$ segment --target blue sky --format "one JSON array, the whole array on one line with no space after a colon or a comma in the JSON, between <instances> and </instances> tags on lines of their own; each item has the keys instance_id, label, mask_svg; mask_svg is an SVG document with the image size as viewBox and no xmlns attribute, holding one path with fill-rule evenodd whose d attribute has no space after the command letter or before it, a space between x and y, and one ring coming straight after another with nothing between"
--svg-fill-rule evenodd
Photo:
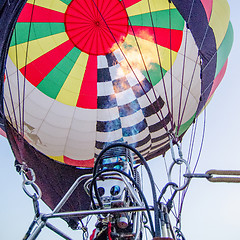
<instances>
[{"instance_id":1,"label":"blue sky","mask_svg":"<svg viewBox=\"0 0 240 240\"><path fill-rule=\"evenodd\" d=\"M207 109L207 116L206 133L204 142L204 146L197 172L205 172L210 169L240 169L239 142L240 124L240 102L239 98L240 82L239 72L240 66L239 60L240 52L240 33L239 29L240 19L239 12L240 6L240 2L235 0L229 0L231 11L231 19L234 30L234 44L229 58L229 62L226 74L222 82L215 93L213 98ZM240 212L239 201L240 203L240 184L228 184L220 183L216 184L210 183L204 179L192 180L185 202L182 218L182 230L187 240L204 240L216 239L220 240L235 239L239 234L240 224L239 220ZM21 239L25 233L33 218L33 211L31 199L26 196L21 187L22 180L13 167L14 158L6 139L0 137L1 164L0 183L0 188L1 192L0 197L0 239L12 240ZM38 239L42 240L47 239L56 240L60 238L45 228ZM80 232L72 234L77 239L81 239L81 233ZM150 164L154 168L158 164L156 159ZM40 206L43 212L47 211L46 207ZM188 139L183 143L187 145ZM196 143L197 148L200 143ZM154 172L155 176L159 173Z\"/></svg>"}]
</instances>

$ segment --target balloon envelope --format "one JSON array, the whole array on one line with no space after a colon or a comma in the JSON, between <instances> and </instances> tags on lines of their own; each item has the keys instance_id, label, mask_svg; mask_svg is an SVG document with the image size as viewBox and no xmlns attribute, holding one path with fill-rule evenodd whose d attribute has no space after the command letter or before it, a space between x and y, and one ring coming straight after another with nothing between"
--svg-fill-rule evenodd
<instances>
[{"instance_id":1,"label":"balloon envelope","mask_svg":"<svg viewBox=\"0 0 240 240\"><path fill-rule=\"evenodd\" d=\"M229 17L229 7L227 1L208 1L202 0L190 1L144 0L88 0L29 0L25 5L19 17L11 40L7 62L6 77L4 86L5 114L8 120L27 142L42 153L59 162L80 167L93 167L95 158L105 146L113 142L126 142L137 149L145 158L150 159L164 153L169 147L169 134L178 141L208 102L225 73L228 55L232 46L233 33Z\"/></svg>"}]
</instances>

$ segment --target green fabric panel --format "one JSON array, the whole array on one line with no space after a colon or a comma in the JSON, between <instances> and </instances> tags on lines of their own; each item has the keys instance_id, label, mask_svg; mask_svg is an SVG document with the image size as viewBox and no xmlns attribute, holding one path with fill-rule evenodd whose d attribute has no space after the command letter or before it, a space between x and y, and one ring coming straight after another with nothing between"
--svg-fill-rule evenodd
<instances>
[{"instance_id":1,"label":"green fabric panel","mask_svg":"<svg viewBox=\"0 0 240 240\"><path fill-rule=\"evenodd\" d=\"M180 126L177 136L181 136L184 132L186 132L189 127L190 127L194 120L196 116L196 112L189 120ZM176 127L176 131L177 133L177 129Z\"/></svg>"},{"instance_id":2,"label":"green fabric panel","mask_svg":"<svg viewBox=\"0 0 240 240\"><path fill-rule=\"evenodd\" d=\"M217 63L215 77L216 77L221 70L225 63L227 59L229 54L232 47L233 41L233 28L231 22L229 22L228 28L225 36L217 52Z\"/></svg>"},{"instance_id":3,"label":"green fabric panel","mask_svg":"<svg viewBox=\"0 0 240 240\"><path fill-rule=\"evenodd\" d=\"M170 28L169 23L169 10L163 10L161 11L156 12L148 13L142 14L129 17L130 23L128 24L132 24L134 26L141 26L152 27L151 15L152 15L154 26L155 27L161 28L165 28L169 29ZM180 14L177 10L178 9L171 9L171 29L179 30L183 30L184 26L184 20Z\"/></svg>"},{"instance_id":4,"label":"green fabric panel","mask_svg":"<svg viewBox=\"0 0 240 240\"><path fill-rule=\"evenodd\" d=\"M73 48L56 66L40 83L37 87L38 89L48 96L54 99L56 99L56 98L64 83L73 67L81 52L78 48Z\"/></svg>"},{"instance_id":5,"label":"green fabric panel","mask_svg":"<svg viewBox=\"0 0 240 240\"><path fill-rule=\"evenodd\" d=\"M153 63L151 64L151 68L152 69L148 70L148 75L146 71L142 71L142 72L148 81L154 86L161 80L166 73L167 72L166 70L162 68L162 72L159 65L155 63ZM149 81L149 77L150 75L150 79ZM162 75L163 73L163 77Z\"/></svg>"},{"instance_id":6,"label":"green fabric panel","mask_svg":"<svg viewBox=\"0 0 240 240\"><path fill-rule=\"evenodd\" d=\"M68 5L70 4L72 0L59 0Z\"/></svg>"},{"instance_id":7,"label":"green fabric panel","mask_svg":"<svg viewBox=\"0 0 240 240\"><path fill-rule=\"evenodd\" d=\"M17 23L11 42L10 46L12 46L34 40L42 38L56 34L63 32L65 32L65 28L64 23L38 23L32 22L31 25L30 37L28 37L29 35L29 31L30 23L26 23L22 22L21 23ZM15 36L16 33L16 38Z\"/></svg>"}]
</instances>

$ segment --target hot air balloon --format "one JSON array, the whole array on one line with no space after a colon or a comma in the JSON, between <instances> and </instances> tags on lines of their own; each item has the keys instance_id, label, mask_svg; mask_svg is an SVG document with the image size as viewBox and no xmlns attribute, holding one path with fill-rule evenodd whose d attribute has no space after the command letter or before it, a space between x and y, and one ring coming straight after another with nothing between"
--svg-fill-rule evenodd
<instances>
[{"instance_id":1,"label":"hot air balloon","mask_svg":"<svg viewBox=\"0 0 240 240\"><path fill-rule=\"evenodd\" d=\"M95 171L107 171L106 164L122 169L129 173L134 164L143 163L142 159L150 160L166 153L172 146L180 142L186 132L209 102L215 90L223 78L227 65L227 59L231 49L233 36L229 7L226 0L180 0L40 0L15 0L8 4L6 0L1 6L1 21L6 21L6 25L1 27L2 32L1 41L1 117L7 137L16 158L17 166L25 165L35 171L36 183L42 192L42 199L53 210L77 178ZM61 211L89 210L91 202L98 205L96 199L91 201L84 189L84 181L78 187L63 207ZM132 165L125 164L121 153L106 157L101 151L111 147L111 143L121 148L127 146L132 152ZM112 195L118 195L121 188L111 188ZM80 219L65 218L71 225ZM133 170L129 182L136 177ZM96 165L96 159L101 158L100 163ZM140 198L142 199L141 191L137 189ZM161 237L159 232L152 237ZM120 225L129 224L123 220ZM116 162L111 162L113 158L117 158ZM31 178L30 171L27 176Z\"/></svg>"}]
</instances>

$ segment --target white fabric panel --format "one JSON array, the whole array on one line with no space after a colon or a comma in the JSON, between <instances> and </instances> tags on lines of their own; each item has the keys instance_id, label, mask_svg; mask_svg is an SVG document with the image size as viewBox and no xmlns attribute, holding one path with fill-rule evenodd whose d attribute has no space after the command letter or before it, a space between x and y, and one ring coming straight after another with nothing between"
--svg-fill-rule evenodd
<instances>
[{"instance_id":1,"label":"white fabric panel","mask_svg":"<svg viewBox=\"0 0 240 240\"><path fill-rule=\"evenodd\" d=\"M6 75L7 73L9 77L16 74L17 70L16 66L14 64L9 56L7 56L7 65L8 67L6 71Z\"/></svg>"},{"instance_id":2,"label":"white fabric panel","mask_svg":"<svg viewBox=\"0 0 240 240\"><path fill-rule=\"evenodd\" d=\"M118 107L113 107L115 108L103 109L98 109L97 112L97 120L100 121L111 121L116 119L119 118L119 112Z\"/></svg>"},{"instance_id":3,"label":"white fabric panel","mask_svg":"<svg viewBox=\"0 0 240 240\"><path fill-rule=\"evenodd\" d=\"M98 82L97 85L97 95L100 96L108 96L114 94L114 91L112 81L108 81L110 82Z\"/></svg>"},{"instance_id":4,"label":"white fabric panel","mask_svg":"<svg viewBox=\"0 0 240 240\"><path fill-rule=\"evenodd\" d=\"M28 96L29 93L31 93L31 91L35 89L35 86L34 86L26 80L27 81L24 81L24 77L22 74L16 67L13 63L11 59L11 58L8 57L7 60L7 66L8 66L7 70L7 74L10 80L10 84L11 90L13 90L17 92L18 86L19 85L21 97L20 99L22 99L22 95L23 91L22 91L24 83L25 85L25 97ZM6 79L4 84L5 86L5 91L8 87L8 80ZM19 82L18 83L17 77L19 78ZM14 97L18 97L17 95Z\"/></svg>"},{"instance_id":5,"label":"white fabric panel","mask_svg":"<svg viewBox=\"0 0 240 240\"><path fill-rule=\"evenodd\" d=\"M93 109L87 109L75 108L74 116L72 120L71 127L70 127L65 148L64 155L70 158L78 160L80 159L84 160L88 160L94 156L95 145L96 131L96 120L97 110Z\"/></svg>"},{"instance_id":6,"label":"white fabric panel","mask_svg":"<svg viewBox=\"0 0 240 240\"><path fill-rule=\"evenodd\" d=\"M54 127L62 129L69 129L73 117L74 111L74 107L73 107L66 105L63 104L57 101L54 101L45 117L44 122L45 122Z\"/></svg>"},{"instance_id":7,"label":"white fabric panel","mask_svg":"<svg viewBox=\"0 0 240 240\"><path fill-rule=\"evenodd\" d=\"M92 158L93 158L95 150L95 138L93 142L87 140L85 141L78 141L76 145L76 141L72 139L69 139L66 145L66 148L64 152L64 155L71 158L71 159L80 160L78 159L84 160L88 160Z\"/></svg>"},{"instance_id":8,"label":"white fabric panel","mask_svg":"<svg viewBox=\"0 0 240 240\"><path fill-rule=\"evenodd\" d=\"M8 70L4 85L4 96L8 107L8 111L5 106L5 110L6 114L10 113L12 120L14 117L14 110L17 120L18 125L20 122L19 117L19 98L21 103L22 104L23 100L23 86L25 83L25 99L35 88L32 84L25 80L21 72L17 70L11 59L8 56L7 60L7 64L12 67L9 67ZM17 79L19 78L19 84L17 80ZM11 89L11 93L10 94L9 89ZM22 105L20 107L21 107L22 110Z\"/></svg>"},{"instance_id":9,"label":"white fabric panel","mask_svg":"<svg viewBox=\"0 0 240 240\"><path fill-rule=\"evenodd\" d=\"M61 108L61 103L56 102L52 105L55 107L53 113L49 114L46 118L47 121L42 122L40 130L38 131L38 135L42 142L44 146L37 146L37 148L43 151L48 155L57 156L64 155L70 158L75 159L91 159L94 153L96 124L96 110L91 111L86 109L77 109L73 107L64 105L64 108ZM67 117L63 119L61 115L65 112L62 110L65 110L72 113L69 118ZM55 116L57 119L62 118L62 121L59 121L58 125L54 126L53 124ZM95 111L95 114L91 113ZM91 149L90 146L94 146ZM64 123L65 127L62 126ZM50 123L46 122L49 121Z\"/></svg>"},{"instance_id":10,"label":"white fabric panel","mask_svg":"<svg viewBox=\"0 0 240 240\"><path fill-rule=\"evenodd\" d=\"M111 78L112 79L114 80L117 79L124 77L126 76L124 75L126 75L122 69L119 64L116 64L116 65L109 67L109 70Z\"/></svg>"},{"instance_id":11,"label":"white fabric panel","mask_svg":"<svg viewBox=\"0 0 240 240\"><path fill-rule=\"evenodd\" d=\"M118 129L118 130L110 132L96 132L96 140L102 142L110 142L118 140L122 138L122 129Z\"/></svg>"},{"instance_id":12,"label":"white fabric panel","mask_svg":"<svg viewBox=\"0 0 240 240\"><path fill-rule=\"evenodd\" d=\"M157 138L164 134L166 134L166 130L167 129L163 128L155 132L153 132L152 131L151 136L154 140L154 138ZM171 129L171 123L170 121L167 125L167 128L168 130Z\"/></svg>"},{"instance_id":13,"label":"white fabric panel","mask_svg":"<svg viewBox=\"0 0 240 240\"><path fill-rule=\"evenodd\" d=\"M187 58L195 62L198 56L198 51L196 46L195 41L189 29L185 28L187 27L185 25L183 32L183 37L181 46L178 52L178 55L184 55L186 51L186 54ZM185 43L187 40L187 48L185 51Z\"/></svg>"},{"instance_id":14,"label":"white fabric panel","mask_svg":"<svg viewBox=\"0 0 240 240\"><path fill-rule=\"evenodd\" d=\"M148 148L144 151L138 150L141 151L141 155L144 157L146 157L149 153L150 149ZM146 147L142 148L145 149L145 148ZM150 146L149 145L149 147L150 147Z\"/></svg>"},{"instance_id":15,"label":"white fabric panel","mask_svg":"<svg viewBox=\"0 0 240 240\"><path fill-rule=\"evenodd\" d=\"M86 122L81 122L82 125L79 126L84 127L86 128L83 130L77 130L70 128L68 134L68 141L72 141L73 140L75 142L74 145L78 145L81 142L91 142L95 141L96 133L94 128L94 132L87 129L90 124Z\"/></svg>"},{"instance_id":16,"label":"white fabric panel","mask_svg":"<svg viewBox=\"0 0 240 240\"><path fill-rule=\"evenodd\" d=\"M149 126L153 125L161 121L165 116L164 114L162 118L162 116L160 112L159 111L157 116L157 114L154 114L148 117L146 117L146 121Z\"/></svg>"},{"instance_id":17,"label":"white fabric panel","mask_svg":"<svg viewBox=\"0 0 240 240\"><path fill-rule=\"evenodd\" d=\"M125 128L133 126L143 121L144 119L144 118L143 114L141 110L138 111L132 114L125 117L121 117L122 128Z\"/></svg>"},{"instance_id":18,"label":"white fabric panel","mask_svg":"<svg viewBox=\"0 0 240 240\"><path fill-rule=\"evenodd\" d=\"M113 53L115 56L118 62L121 62L122 60L126 60L125 59L121 51L119 50L121 49L118 49L113 52Z\"/></svg>"},{"instance_id":19,"label":"white fabric panel","mask_svg":"<svg viewBox=\"0 0 240 240\"><path fill-rule=\"evenodd\" d=\"M24 120L24 132L27 133L32 132L37 133L37 131L41 125L43 121L44 120L35 117L34 112L35 111L29 112L30 111L25 111Z\"/></svg>"},{"instance_id":20,"label":"white fabric panel","mask_svg":"<svg viewBox=\"0 0 240 240\"><path fill-rule=\"evenodd\" d=\"M91 120L87 121L83 120L79 120L75 118L73 118L72 120L71 129L69 130L76 131L81 131L81 133L91 133L96 131L96 124L95 120ZM80 139L81 139L81 136L77 137Z\"/></svg>"},{"instance_id":21,"label":"white fabric panel","mask_svg":"<svg viewBox=\"0 0 240 240\"><path fill-rule=\"evenodd\" d=\"M183 55L185 52L185 38L186 34L183 35L184 39L180 48L180 50L174 63L172 69L172 78L170 74L170 71L166 73L164 77L164 82L162 79L155 87L156 91L158 92L164 101L169 103L170 111L173 100L173 107L174 105L173 114L173 119L177 126L178 122L179 116L180 101L181 87L182 91L180 119L186 102L187 101L186 111L184 112L182 124L187 121L193 116L197 109L201 92L200 67L200 62L198 56L198 50L190 31L187 31L187 40L188 46L186 50L186 55L185 60ZM166 95L164 91L164 84L165 84L167 95L167 101L166 99ZM184 60L185 62L185 67L183 73L183 68ZM184 81L182 84L182 75L184 75ZM173 95L171 97L171 87Z\"/></svg>"},{"instance_id":22,"label":"white fabric panel","mask_svg":"<svg viewBox=\"0 0 240 240\"><path fill-rule=\"evenodd\" d=\"M48 97L41 92L36 88L25 98L25 111L30 113L31 115L35 116L35 118L43 120L47 114L51 105L52 105L54 101L53 99ZM40 126L34 126L37 128Z\"/></svg>"},{"instance_id":23,"label":"white fabric panel","mask_svg":"<svg viewBox=\"0 0 240 240\"><path fill-rule=\"evenodd\" d=\"M155 91L156 95L154 93L153 89L150 89L147 93L146 95L142 95L142 96L138 98L138 102L139 102L141 108L144 108L150 105L150 103L152 103L156 101L156 98L160 97L158 96L160 95L156 92Z\"/></svg>"},{"instance_id":24,"label":"white fabric panel","mask_svg":"<svg viewBox=\"0 0 240 240\"><path fill-rule=\"evenodd\" d=\"M94 122L96 121L97 111L96 109L89 109L79 108L75 108L74 117L75 119L87 121Z\"/></svg>"},{"instance_id":25,"label":"white fabric panel","mask_svg":"<svg viewBox=\"0 0 240 240\"><path fill-rule=\"evenodd\" d=\"M100 56L97 56L97 68L99 69L103 68L107 68L108 66L108 64L106 56L102 55L98 55Z\"/></svg>"},{"instance_id":26,"label":"white fabric panel","mask_svg":"<svg viewBox=\"0 0 240 240\"><path fill-rule=\"evenodd\" d=\"M130 88L126 90L118 93L116 93L116 100L118 105L120 106L130 103L136 99L136 97L131 88Z\"/></svg>"},{"instance_id":27,"label":"white fabric panel","mask_svg":"<svg viewBox=\"0 0 240 240\"><path fill-rule=\"evenodd\" d=\"M139 133L135 135L127 137L124 137L124 141L125 141L129 144L131 144L139 141L144 139L145 138L149 135L149 130L147 127L146 129ZM138 147L138 150L143 148L144 150L144 147ZM148 146L150 144L148 143L147 143ZM146 144L144 145L146 148ZM149 141L150 143L152 142L150 141Z\"/></svg>"},{"instance_id":28,"label":"white fabric panel","mask_svg":"<svg viewBox=\"0 0 240 240\"><path fill-rule=\"evenodd\" d=\"M134 69L134 73L131 71L128 75L127 73L126 77L131 87L137 85L135 84L139 84L139 80L140 82L145 79L145 77L138 69Z\"/></svg>"}]
</instances>

